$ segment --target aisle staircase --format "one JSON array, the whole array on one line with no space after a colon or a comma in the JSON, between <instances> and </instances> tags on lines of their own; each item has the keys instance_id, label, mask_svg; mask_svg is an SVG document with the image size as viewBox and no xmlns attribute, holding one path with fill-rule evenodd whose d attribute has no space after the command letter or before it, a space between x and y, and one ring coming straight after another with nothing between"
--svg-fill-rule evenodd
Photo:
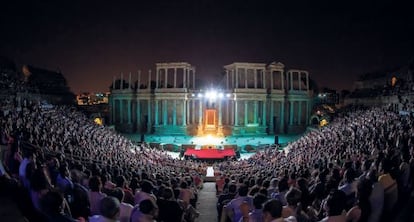
<instances>
[{"instance_id":1,"label":"aisle staircase","mask_svg":"<svg viewBox=\"0 0 414 222\"><path fill-rule=\"evenodd\" d=\"M199 191L198 196L199 204L197 207L198 212L199 211L200 215L196 220L196 222L213 222L217 221L217 214L216 205L217 201L216 194L215 183L211 182L208 182L204 183L203 188Z\"/></svg>"}]
</instances>

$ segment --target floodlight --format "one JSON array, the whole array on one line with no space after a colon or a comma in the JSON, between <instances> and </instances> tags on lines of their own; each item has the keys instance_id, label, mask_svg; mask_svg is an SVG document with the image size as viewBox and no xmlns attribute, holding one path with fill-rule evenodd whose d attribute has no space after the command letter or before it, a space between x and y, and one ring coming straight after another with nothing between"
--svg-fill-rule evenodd
<instances>
[{"instance_id":1,"label":"floodlight","mask_svg":"<svg viewBox=\"0 0 414 222\"><path fill-rule=\"evenodd\" d=\"M205 96L210 99L216 99L217 97L217 92L213 90L211 91L206 92Z\"/></svg>"}]
</instances>

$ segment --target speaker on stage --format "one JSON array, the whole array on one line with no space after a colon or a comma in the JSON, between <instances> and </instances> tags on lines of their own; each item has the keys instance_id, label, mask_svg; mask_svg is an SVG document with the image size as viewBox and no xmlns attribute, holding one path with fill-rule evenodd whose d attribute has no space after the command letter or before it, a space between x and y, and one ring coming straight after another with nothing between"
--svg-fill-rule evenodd
<instances>
[{"instance_id":1,"label":"speaker on stage","mask_svg":"<svg viewBox=\"0 0 414 222\"><path fill-rule=\"evenodd\" d=\"M278 135L275 135L274 140L274 144L278 145L279 143L279 139Z\"/></svg>"}]
</instances>

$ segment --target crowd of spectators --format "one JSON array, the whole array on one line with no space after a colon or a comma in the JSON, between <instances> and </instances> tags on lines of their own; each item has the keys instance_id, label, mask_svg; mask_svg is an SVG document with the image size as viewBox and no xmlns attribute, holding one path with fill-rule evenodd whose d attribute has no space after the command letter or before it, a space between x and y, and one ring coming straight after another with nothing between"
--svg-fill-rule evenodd
<instances>
[{"instance_id":1,"label":"crowd of spectators","mask_svg":"<svg viewBox=\"0 0 414 222\"><path fill-rule=\"evenodd\" d=\"M221 172L221 178L226 178L224 183L219 183L223 192L218 198L217 207L219 218L223 221L256 221L257 211L262 212L261 217L268 217L260 205L255 205L255 200L263 203L263 196L268 200L277 200L283 208L280 217L288 218L293 215L297 221L328 221L335 216L335 221L391 221L408 200L412 191L414 163L413 155L414 133L414 118L410 115L400 115L388 107L377 107L366 109L349 109L328 126L309 132L298 140L289 144L282 152L270 149L256 154L248 160L233 162L220 163L215 165L216 170Z\"/></svg>"},{"instance_id":2,"label":"crowd of spectators","mask_svg":"<svg viewBox=\"0 0 414 222\"><path fill-rule=\"evenodd\" d=\"M198 189L202 186L202 175L205 171L206 165L189 160L184 162L173 158L164 151L150 148L147 144L136 145L127 139L108 128L97 125L83 115L74 108L65 106L53 106L45 108L36 104L31 104L20 109L10 110L0 118L1 128L1 135L4 153L2 153L4 170L1 185L11 187L14 183L13 190L4 194L14 196L17 192L23 197L17 202L22 215L30 221L57 221L56 218L66 218L68 222L74 219L99 221L103 218L115 219L119 217L120 221L146 221L138 218L165 218L161 221L194 221L198 214L196 207ZM172 207L175 207L175 216L170 216ZM146 200L151 200L151 203L139 204ZM104 214L103 209L109 214Z\"/></svg>"},{"instance_id":3,"label":"crowd of spectators","mask_svg":"<svg viewBox=\"0 0 414 222\"><path fill-rule=\"evenodd\" d=\"M207 164L191 160L174 159L164 151L150 147L145 143L137 145L111 129L95 124L75 108L68 106L42 106L36 103L25 103L19 107L11 106L0 112L1 159L0 196L1 209L8 210L8 221L194 221L197 217L197 192L202 186ZM217 210L218 220L235 222L244 221L392 221L401 206L407 202L413 188L414 156L414 118L410 115L401 115L392 107L360 108L345 111L328 126L307 133L296 141L292 142L281 152L274 149L266 149L245 160L230 160L212 165L218 174Z\"/></svg>"}]
</instances>

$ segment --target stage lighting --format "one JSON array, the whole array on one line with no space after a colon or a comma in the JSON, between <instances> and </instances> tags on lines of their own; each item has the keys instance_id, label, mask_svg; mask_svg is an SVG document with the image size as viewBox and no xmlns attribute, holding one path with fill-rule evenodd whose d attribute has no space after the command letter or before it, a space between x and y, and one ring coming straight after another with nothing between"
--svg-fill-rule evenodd
<instances>
[{"instance_id":1,"label":"stage lighting","mask_svg":"<svg viewBox=\"0 0 414 222\"><path fill-rule=\"evenodd\" d=\"M197 96L200 98L203 97L203 94L199 93L198 94Z\"/></svg>"},{"instance_id":2,"label":"stage lighting","mask_svg":"<svg viewBox=\"0 0 414 222\"><path fill-rule=\"evenodd\" d=\"M219 93L218 96L219 98L223 98L224 96L224 94L223 93Z\"/></svg>"},{"instance_id":3,"label":"stage lighting","mask_svg":"<svg viewBox=\"0 0 414 222\"><path fill-rule=\"evenodd\" d=\"M206 93L206 97L210 99L216 99L217 97L217 92L212 90L213 91L209 91Z\"/></svg>"}]
</instances>

